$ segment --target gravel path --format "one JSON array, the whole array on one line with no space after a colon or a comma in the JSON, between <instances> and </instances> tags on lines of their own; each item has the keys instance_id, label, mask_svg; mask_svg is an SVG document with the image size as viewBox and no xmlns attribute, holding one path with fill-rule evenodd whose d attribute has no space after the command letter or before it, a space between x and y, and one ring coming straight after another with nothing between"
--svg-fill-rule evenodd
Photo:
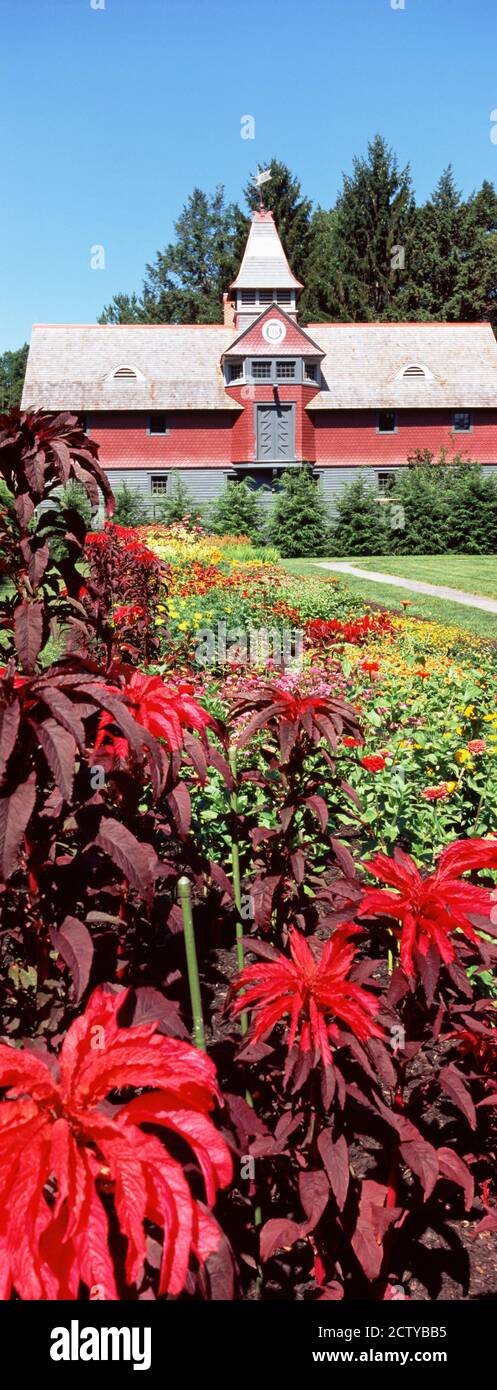
<instances>
[{"instance_id":1,"label":"gravel path","mask_svg":"<svg viewBox=\"0 0 497 1390\"><path fill-rule=\"evenodd\" d=\"M347 562L334 561L318 562L320 568L337 571L354 576L431 596L436 598L449 600L469 607L476 608L492 613L497 614L497 600L479 595L474 595L458 589L447 586L437 585L380 572L362 569Z\"/></svg>"}]
</instances>

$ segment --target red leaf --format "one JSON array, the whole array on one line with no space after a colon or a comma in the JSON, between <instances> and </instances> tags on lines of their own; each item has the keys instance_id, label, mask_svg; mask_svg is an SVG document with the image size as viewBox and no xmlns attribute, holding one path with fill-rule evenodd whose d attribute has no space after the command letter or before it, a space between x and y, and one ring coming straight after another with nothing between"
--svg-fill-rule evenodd
<instances>
[{"instance_id":1,"label":"red leaf","mask_svg":"<svg viewBox=\"0 0 497 1390\"><path fill-rule=\"evenodd\" d=\"M433 1190L439 1174L439 1168L437 1152L432 1145L420 1138L409 1142L400 1143L400 1152L405 1163L420 1179L426 1201Z\"/></svg>"},{"instance_id":2,"label":"red leaf","mask_svg":"<svg viewBox=\"0 0 497 1390\"><path fill-rule=\"evenodd\" d=\"M439 1072L439 1082L445 1092L457 1107L466 1117L472 1129L476 1129L476 1111L471 1097L465 1083L464 1079L455 1066L451 1064Z\"/></svg>"},{"instance_id":3,"label":"red leaf","mask_svg":"<svg viewBox=\"0 0 497 1390\"><path fill-rule=\"evenodd\" d=\"M151 899L154 891L155 876L159 865L157 857L151 846L142 843L120 822L112 818L105 818L101 821L99 832L94 843L109 856L123 873L132 887L145 899Z\"/></svg>"},{"instance_id":4,"label":"red leaf","mask_svg":"<svg viewBox=\"0 0 497 1390\"><path fill-rule=\"evenodd\" d=\"M294 1243L303 1237L301 1224L291 1220L280 1218L274 1218L265 1223L260 1234L260 1255L263 1262L269 1260L278 1249L289 1250Z\"/></svg>"},{"instance_id":5,"label":"red leaf","mask_svg":"<svg viewBox=\"0 0 497 1390\"><path fill-rule=\"evenodd\" d=\"M52 930L50 934L54 946L69 968L72 978L74 990L74 1002L78 1004L87 987L89 981L94 951L92 939L87 927L79 920L70 916L66 916L59 932Z\"/></svg>"},{"instance_id":6,"label":"red leaf","mask_svg":"<svg viewBox=\"0 0 497 1390\"><path fill-rule=\"evenodd\" d=\"M440 1175L452 1181L463 1189L465 1201L465 1210L469 1211L472 1207L474 1196L474 1181L471 1173L465 1162L451 1149L442 1146L437 1152Z\"/></svg>"},{"instance_id":7,"label":"red leaf","mask_svg":"<svg viewBox=\"0 0 497 1390\"><path fill-rule=\"evenodd\" d=\"M74 737L54 719L50 718L37 725L37 734L42 748L55 781L64 799L68 802L72 800L75 767L76 743Z\"/></svg>"},{"instance_id":8,"label":"red leaf","mask_svg":"<svg viewBox=\"0 0 497 1390\"><path fill-rule=\"evenodd\" d=\"M318 1139L318 1148L325 1167L339 1211L343 1210L347 1196L350 1175L347 1143L343 1135L334 1141L330 1130L323 1130Z\"/></svg>"},{"instance_id":9,"label":"red leaf","mask_svg":"<svg viewBox=\"0 0 497 1390\"><path fill-rule=\"evenodd\" d=\"M314 813L318 820L321 830L325 832L328 821L329 815L327 804L323 797L317 794L314 794L307 798L305 803L310 810Z\"/></svg>"},{"instance_id":10,"label":"red leaf","mask_svg":"<svg viewBox=\"0 0 497 1390\"><path fill-rule=\"evenodd\" d=\"M19 701L15 700L13 703L6 706L0 711L0 779L3 777L9 758L15 746L20 720L20 708Z\"/></svg>"},{"instance_id":11,"label":"red leaf","mask_svg":"<svg viewBox=\"0 0 497 1390\"><path fill-rule=\"evenodd\" d=\"M299 1174L299 1189L300 1197L307 1219L305 1224L308 1231L314 1230L322 1216L329 1200L329 1183L328 1178L322 1169L310 1171L305 1171Z\"/></svg>"},{"instance_id":12,"label":"red leaf","mask_svg":"<svg viewBox=\"0 0 497 1390\"><path fill-rule=\"evenodd\" d=\"M30 819L36 801L36 779L33 772L25 783L19 785L11 795L0 798L0 867L1 875L4 881L8 879L16 866L18 852L25 831Z\"/></svg>"},{"instance_id":13,"label":"red leaf","mask_svg":"<svg viewBox=\"0 0 497 1390\"><path fill-rule=\"evenodd\" d=\"M25 672L29 674L33 672L43 642L43 623L44 605L40 603L21 603L16 607L14 617L14 629L15 645L19 660Z\"/></svg>"}]
</instances>

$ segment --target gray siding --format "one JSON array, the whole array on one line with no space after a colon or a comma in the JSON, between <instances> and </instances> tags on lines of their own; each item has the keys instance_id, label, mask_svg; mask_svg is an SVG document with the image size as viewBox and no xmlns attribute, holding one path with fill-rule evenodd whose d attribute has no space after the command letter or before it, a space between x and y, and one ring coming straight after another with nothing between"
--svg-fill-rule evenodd
<instances>
[{"instance_id":1,"label":"gray siding","mask_svg":"<svg viewBox=\"0 0 497 1390\"><path fill-rule=\"evenodd\" d=\"M200 508L207 508L225 485L227 478L233 478L234 470L228 467L220 467L164 469L158 467L151 470L124 468L106 470L114 495L124 481L130 489L139 491L149 510L152 519L154 499L151 492L151 476L159 476L161 472L179 474L191 493L192 499ZM354 465L340 467L335 465L324 466L320 464L315 466L320 488L331 512L335 511L337 501L344 489L360 472L369 487L376 489L378 472L401 472L401 467L384 465L379 468L366 465L361 467ZM275 493L269 488L261 486L257 493L265 510L270 510L274 503ZM497 464L483 465L485 472L497 474Z\"/></svg>"}]
</instances>

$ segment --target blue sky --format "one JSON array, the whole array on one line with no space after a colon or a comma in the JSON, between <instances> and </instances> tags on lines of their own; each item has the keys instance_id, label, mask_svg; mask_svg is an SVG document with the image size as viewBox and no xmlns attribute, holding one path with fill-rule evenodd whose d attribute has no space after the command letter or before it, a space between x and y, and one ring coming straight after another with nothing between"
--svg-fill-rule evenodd
<instances>
[{"instance_id":1,"label":"blue sky","mask_svg":"<svg viewBox=\"0 0 497 1390\"><path fill-rule=\"evenodd\" d=\"M19 346L30 334L31 322L92 322L116 291L140 290L145 263L170 239L175 218L194 185L210 190L223 181L229 198L239 198L249 172L273 155L289 163L314 201L329 207L351 162L378 130L387 138L403 164L410 161L417 197L427 197L445 164L452 162L459 185L466 194L486 177L497 182L497 144L490 141L491 112L497 109L497 6L494 0L404 0L404 8L391 9L396 0L139 0L87 0L0 0L0 100L3 212L0 222L0 351ZM255 140L243 140L239 132L244 114L255 118ZM105 247L105 270L90 268L91 246Z\"/></svg>"}]
</instances>

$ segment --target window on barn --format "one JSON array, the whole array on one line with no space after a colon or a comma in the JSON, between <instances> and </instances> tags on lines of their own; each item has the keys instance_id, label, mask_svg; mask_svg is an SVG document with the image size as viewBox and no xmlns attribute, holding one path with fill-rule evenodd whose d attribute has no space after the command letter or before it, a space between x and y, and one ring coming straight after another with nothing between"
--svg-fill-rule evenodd
<instances>
[{"instance_id":1,"label":"window on barn","mask_svg":"<svg viewBox=\"0 0 497 1390\"><path fill-rule=\"evenodd\" d=\"M152 496L157 497L163 496L167 493L168 481L168 475L164 473L157 475L152 475L150 480Z\"/></svg>"},{"instance_id":2,"label":"window on barn","mask_svg":"<svg viewBox=\"0 0 497 1390\"><path fill-rule=\"evenodd\" d=\"M455 411L453 414L453 422L452 427L454 432L470 432L472 428L472 419L470 411L464 411Z\"/></svg>"},{"instance_id":3,"label":"window on barn","mask_svg":"<svg viewBox=\"0 0 497 1390\"><path fill-rule=\"evenodd\" d=\"M256 303L256 294L255 290L241 290L241 301L242 305L251 305Z\"/></svg>"},{"instance_id":4,"label":"window on barn","mask_svg":"<svg viewBox=\"0 0 497 1390\"><path fill-rule=\"evenodd\" d=\"M317 382L317 364L311 363L306 362L304 369L305 380L313 382Z\"/></svg>"},{"instance_id":5,"label":"window on barn","mask_svg":"<svg viewBox=\"0 0 497 1390\"><path fill-rule=\"evenodd\" d=\"M264 379L271 379L272 369L271 361L263 360L254 360L252 363L252 377L259 380Z\"/></svg>"},{"instance_id":6,"label":"window on barn","mask_svg":"<svg viewBox=\"0 0 497 1390\"><path fill-rule=\"evenodd\" d=\"M268 305L272 303L276 293L272 290L259 290L259 301L260 305Z\"/></svg>"},{"instance_id":7,"label":"window on barn","mask_svg":"<svg viewBox=\"0 0 497 1390\"><path fill-rule=\"evenodd\" d=\"M296 374L296 362L293 360L285 360L283 361L278 361L276 365L276 373L277 379L294 379Z\"/></svg>"},{"instance_id":8,"label":"window on barn","mask_svg":"<svg viewBox=\"0 0 497 1390\"><path fill-rule=\"evenodd\" d=\"M377 432L384 434L392 434L396 432L397 428L397 419L395 411L386 410L378 411L377 422Z\"/></svg>"},{"instance_id":9,"label":"window on barn","mask_svg":"<svg viewBox=\"0 0 497 1390\"><path fill-rule=\"evenodd\" d=\"M131 366L121 366L114 371L113 376L113 380L137 380L137 371Z\"/></svg>"},{"instance_id":10,"label":"window on barn","mask_svg":"<svg viewBox=\"0 0 497 1390\"><path fill-rule=\"evenodd\" d=\"M403 370L403 378L424 378L426 375L425 369L419 364L410 364Z\"/></svg>"},{"instance_id":11,"label":"window on barn","mask_svg":"<svg viewBox=\"0 0 497 1390\"><path fill-rule=\"evenodd\" d=\"M243 364L242 360L237 362L230 362L228 365L228 379L229 383L239 380L243 378Z\"/></svg>"},{"instance_id":12,"label":"window on barn","mask_svg":"<svg viewBox=\"0 0 497 1390\"><path fill-rule=\"evenodd\" d=\"M163 412L152 412L149 416L149 422L148 431L150 435L165 435L169 433L167 414Z\"/></svg>"},{"instance_id":13,"label":"window on barn","mask_svg":"<svg viewBox=\"0 0 497 1390\"><path fill-rule=\"evenodd\" d=\"M289 289L279 289L274 292L274 296L278 304L283 305L292 305L292 296L293 292Z\"/></svg>"},{"instance_id":14,"label":"window on barn","mask_svg":"<svg viewBox=\"0 0 497 1390\"><path fill-rule=\"evenodd\" d=\"M377 477L378 491L381 496L386 495L391 492L395 482L395 475L393 471L389 470L390 471L379 471Z\"/></svg>"}]
</instances>

